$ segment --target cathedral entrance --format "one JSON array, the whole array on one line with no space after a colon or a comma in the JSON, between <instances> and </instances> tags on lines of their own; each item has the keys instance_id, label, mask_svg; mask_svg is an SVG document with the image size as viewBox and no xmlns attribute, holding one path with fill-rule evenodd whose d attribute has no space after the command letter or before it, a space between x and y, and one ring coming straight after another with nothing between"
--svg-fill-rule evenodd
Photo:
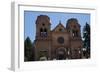
<instances>
[{"instance_id":1,"label":"cathedral entrance","mask_svg":"<svg viewBox=\"0 0 100 73\"><path fill-rule=\"evenodd\" d=\"M62 52L57 55L57 59L60 60L66 59L64 52Z\"/></svg>"},{"instance_id":2,"label":"cathedral entrance","mask_svg":"<svg viewBox=\"0 0 100 73\"><path fill-rule=\"evenodd\" d=\"M64 48L58 48L56 52L56 59L58 60L62 60L66 59L66 49Z\"/></svg>"}]
</instances>

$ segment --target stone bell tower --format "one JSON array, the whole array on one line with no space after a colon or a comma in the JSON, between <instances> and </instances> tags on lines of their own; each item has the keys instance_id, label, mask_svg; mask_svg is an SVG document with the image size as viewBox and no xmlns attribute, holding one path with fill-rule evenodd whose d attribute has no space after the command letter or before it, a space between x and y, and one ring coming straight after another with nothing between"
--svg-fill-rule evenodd
<instances>
[{"instance_id":1,"label":"stone bell tower","mask_svg":"<svg viewBox=\"0 0 100 73\"><path fill-rule=\"evenodd\" d=\"M50 56L50 53L49 53L51 45L50 46L51 40L50 30L51 26L50 19L48 16L44 15L41 15L37 17L36 22L36 34L35 47L35 56L36 60L40 60L41 57L45 57L47 60Z\"/></svg>"},{"instance_id":2,"label":"stone bell tower","mask_svg":"<svg viewBox=\"0 0 100 73\"><path fill-rule=\"evenodd\" d=\"M81 31L80 26L81 28L80 24L79 24L77 19L73 18L72 18L68 20L66 26L67 31L68 30L70 36L70 40L71 44L70 42L71 53L71 57L72 59L76 59L81 57L81 54L82 50L81 52L82 44L81 33L80 29Z\"/></svg>"}]
</instances>

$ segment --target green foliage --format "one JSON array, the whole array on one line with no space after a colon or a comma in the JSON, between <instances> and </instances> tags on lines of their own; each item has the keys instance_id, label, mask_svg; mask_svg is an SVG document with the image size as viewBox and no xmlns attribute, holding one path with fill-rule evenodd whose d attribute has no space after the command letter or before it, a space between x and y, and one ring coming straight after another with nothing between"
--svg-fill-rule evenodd
<instances>
[{"instance_id":1,"label":"green foliage","mask_svg":"<svg viewBox=\"0 0 100 73\"><path fill-rule=\"evenodd\" d=\"M34 46L33 46L31 41L29 37L27 37L24 42L24 61L34 61Z\"/></svg>"},{"instance_id":2,"label":"green foliage","mask_svg":"<svg viewBox=\"0 0 100 73\"><path fill-rule=\"evenodd\" d=\"M89 49L90 47L90 25L86 23L86 24L83 29L83 35L84 41L83 39L84 44L84 48L85 48Z\"/></svg>"},{"instance_id":3,"label":"green foliage","mask_svg":"<svg viewBox=\"0 0 100 73\"><path fill-rule=\"evenodd\" d=\"M88 57L90 56L90 26L87 22L83 29L83 40L84 38L83 43L83 47L86 48L86 52L85 52Z\"/></svg>"}]
</instances>

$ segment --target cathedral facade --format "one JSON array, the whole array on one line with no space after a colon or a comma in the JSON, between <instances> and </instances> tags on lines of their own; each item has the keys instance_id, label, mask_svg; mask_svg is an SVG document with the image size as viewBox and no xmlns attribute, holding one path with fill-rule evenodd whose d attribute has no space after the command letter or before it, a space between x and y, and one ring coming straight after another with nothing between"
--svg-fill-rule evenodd
<instances>
[{"instance_id":1,"label":"cathedral facade","mask_svg":"<svg viewBox=\"0 0 100 73\"><path fill-rule=\"evenodd\" d=\"M37 61L41 60L41 57L45 57L47 60L51 60L56 59L56 60L71 59L81 59L82 57L82 49L83 45L81 35L81 31L80 26L81 28L80 24L79 24L77 19L73 18L68 19L67 23L66 21L66 26L65 28L61 22L57 23L59 24L52 30L51 29L51 25L52 25L54 24L51 24L50 19L47 15L41 15L37 17L36 22L36 35L34 43L35 53L35 60Z\"/></svg>"}]
</instances>

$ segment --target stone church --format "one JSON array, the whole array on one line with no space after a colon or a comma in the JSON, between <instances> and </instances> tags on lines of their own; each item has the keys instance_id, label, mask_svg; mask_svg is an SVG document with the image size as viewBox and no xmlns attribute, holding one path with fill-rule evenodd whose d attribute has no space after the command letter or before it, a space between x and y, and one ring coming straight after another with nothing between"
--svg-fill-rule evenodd
<instances>
[{"instance_id":1,"label":"stone church","mask_svg":"<svg viewBox=\"0 0 100 73\"><path fill-rule=\"evenodd\" d=\"M56 59L57 60L72 59L81 59L82 57L82 44L83 46L81 35L81 31L80 27L81 27L76 18L72 18L68 19L67 23L66 21L66 26L65 28L61 22L58 22L58 24L52 31L51 28L51 24L54 25L51 23L50 22L50 18L46 15L39 15L37 18L35 24L36 22L36 35L34 43L35 51L35 60L37 61L41 60L41 57L45 57L47 61L48 60L52 60Z\"/></svg>"}]
</instances>

